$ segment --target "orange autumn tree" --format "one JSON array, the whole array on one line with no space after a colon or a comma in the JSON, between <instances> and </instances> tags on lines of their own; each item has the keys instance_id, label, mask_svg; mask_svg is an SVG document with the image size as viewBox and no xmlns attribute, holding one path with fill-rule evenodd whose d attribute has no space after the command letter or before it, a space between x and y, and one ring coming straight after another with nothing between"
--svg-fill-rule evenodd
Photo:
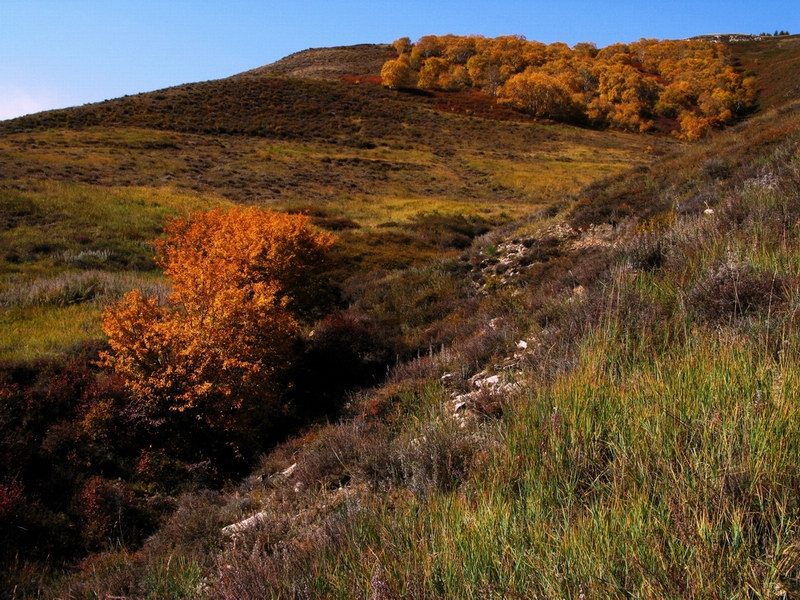
<instances>
[{"instance_id":1,"label":"orange autumn tree","mask_svg":"<svg viewBox=\"0 0 800 600\"><path fill-rule=\"evenodd\" d=\"M383 65L381 72L381 77L382 85L391 89L397 89L417 86L417 76L411 68L408 55L403 54L396 59L388 61Z\"/></svg>"},{"instance_id":2,"label":"orange autumn tree","mask_svg":"<svg viewBox=\"0 0 800 600\"><path fill-rule=\"evenodd\" d=\"M738 71L727 45L695 40L659 40L645 39L629 44L614 44L598 50L593 44L581 43L571 48L563 43L544 44L516 36L485 38L479 36L427 35L412 43L404 37L396 45L400 58L386 62L383 80L386 87L415 86L424 89L454 91L469 88L482 91L495 99L536 116L574 122L584 122L634 131L661 130L685 139L697 139L712 129L733 122L754 104L756 97L756 81Z\"/></svg>"},{"instance_id":3,"label":"orange autumn tree","mask_svg":"<svg viewBox=\"0 0 800 600\"><path fill-rule=\"evenodd\" d=\"M235 208L227 211L213 210L167 223L165 238L157 243L156 259L171 283L171 291L163 304L134 290L103 313L103 328L109 339L110 351L101 355L101 361L121 376L145 415L166 420L171 411L187 413L215 428L230 429L240 412L275 408L280 378L290 364L293 344L299 332L300 321L313 307L322 266L333 241L332 235L314 230L305 216L284 214L252 208Z\"/></svg>"},{"instance_id":4,"label":"orange autumn tree","mask_svg":"<svg viewBox=\"0 0 800 600\"><path fill-rule=\"evenodd\" d=\"M508 103L535 116L554 118L568 118L574 111L570 91L558 78L534 69L529 69L511 77L501 91L500 96L500 102Z\"/></svg>"}]
</instances>

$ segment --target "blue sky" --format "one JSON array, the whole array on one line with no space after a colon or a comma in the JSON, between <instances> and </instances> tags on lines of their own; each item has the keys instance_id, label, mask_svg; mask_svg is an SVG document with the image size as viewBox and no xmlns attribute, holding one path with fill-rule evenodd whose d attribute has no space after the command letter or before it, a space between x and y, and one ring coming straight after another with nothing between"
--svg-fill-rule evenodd
<instances>
[{"instance_id":1,"label":"blue sky","mask_svg":"<svg viewBox=\"0 0 800 600\"><path fill-rule=\"evenodd\" d=\"M449 0L363 1L149 0L0 0L0 119L36 111L91 102L188 82L219 78L271 62L303 48L369 42L387 42L408 34L413 40L427 33L483 34L489 36L514 33L545 42L595 41L599 45L645 37L680 38L711 32L757 33L779 29L800 33L800 0L674 0L670 2L658 0L529 0L457 1Z\"/></svg>"}]
</instances>

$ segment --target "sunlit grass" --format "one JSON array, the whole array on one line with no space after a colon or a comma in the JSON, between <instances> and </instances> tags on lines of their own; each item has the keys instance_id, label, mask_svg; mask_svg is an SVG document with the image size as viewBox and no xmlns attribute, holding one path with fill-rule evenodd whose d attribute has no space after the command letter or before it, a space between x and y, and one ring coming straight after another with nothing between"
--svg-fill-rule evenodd
<instances>
[{"instance_id":1,"label":"sunlit grass","mask_svg":"<svg viewBox=\"0 0 800 600\"><path fill-rule=\"evenodd\" d=\"M646 158L631 151L609 148L600 149L574 144L561 143L554 147L547 146L513 158L502 158L479 156L468 156L467 163L472 167L488 174L492 181L500 185L514 189L529 197L549 199L576 192L587 184L622 172L634 165L642 163Z\"/></svg>"},{"instance_id":2,"label":"sunlit grass","mask_svg":"<svg viewBox=\"0 0 800 600\"><path fill-rule=\"evenodd\" d=\"M662 356L641 355L609 325L584 343L580 369L547 387L520 392L504 421L501 449L459 494L434 495L422 500L378 502L367 507L348 532L347 544L318 562L311 578L320 594L343 599L354 589L371 589L378 574L390 588L408 596L421 589L433 597L623 597L629 592L641 597L703 597L750 588L756 594L768 594L798 565L795 560L762 568L761 559L774 561L790 552L791 540L800 527L791 490L797 483L793 464L800 450L800 409L795 401L800 389L796 368L797 344L781 360L753 351L747 341L697 330Z\"/></svg>"},{"instance_id":3,"label":"sunlit grass","mask_svg":"<svg viewBox=\"0 0 800 600\"><path fill-rule=\"evenodd\" d=\"M103 335L100 326L100 309L94 304L79 304L65 307L44 306L21 309L0 309L0 360L25 361L61 354L83 341L103 339Z\"/></svg>"},{"instance_id":4,"label":"sunlit grass","mask_svg":"<svg viewBox=\"0 0 800 600\"><path fill-rule=\"evenodd\" d=\"M74 255L89 252L86 260L97 266L97 253L105 252L100 261L114 268L139 268L148 265L153 250L149 243L159 235L167 217L227 204L220 198L180 193L168 188L111 188L71 183L41 182L27 185L25 190L0 189L0 217L8 220L11 226L0 232L0 273L30 273L45 274L75 267Z\"/></svg>"}]
</instances>

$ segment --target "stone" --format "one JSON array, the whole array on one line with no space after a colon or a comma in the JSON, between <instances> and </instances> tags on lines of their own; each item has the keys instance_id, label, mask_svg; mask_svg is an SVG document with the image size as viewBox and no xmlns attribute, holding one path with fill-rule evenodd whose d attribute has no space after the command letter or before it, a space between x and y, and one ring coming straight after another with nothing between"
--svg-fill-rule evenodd
<instances>
[{"instance_id":1,"label":"stone","mask_svg":"<svg viewBox=\"0 0 800 600\"><path fill-rule=\"evenodd\" d=\"M236 523L223 527L221 532L224 537L233 537L247 532L257 527L262 524L267 522L268 514L265 510Z\"/></svg>"},{"instance_id":2,"label":"stone","mask_svg":"<svg viewBox=\"0 0 800 600\"><path fill-rule=\"evenodd\" d=\"M474 385L480 389L487 387L494 387L498 385L500 381L500 375L493 375L482 379L478 379L474 381Z\"/></svg>"}]
</instances>

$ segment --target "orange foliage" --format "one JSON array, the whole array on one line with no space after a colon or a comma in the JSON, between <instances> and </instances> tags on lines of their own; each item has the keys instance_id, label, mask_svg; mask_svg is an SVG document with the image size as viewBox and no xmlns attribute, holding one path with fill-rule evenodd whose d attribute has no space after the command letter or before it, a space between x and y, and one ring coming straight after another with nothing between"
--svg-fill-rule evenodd
<instances>
[{"instance_id":1,"label":"orange foliage","mask_svg":"<svg viewBox=\"0 0 800 600\"><path fill-rule=\"evenodd\" d=\"M387 61L383 66L381 70L381 82L384 86L392 89L396 89L408 87L414 87L417 83L417 77L414 71L411 69L408 55L402 53L398 58Z\"/></svg>"},{"instance_id":2,"label":"orange foliage","mask_svg":"<svg viewBox=\"0 0 800 600\"><path fill-rule=\"evenodd\" d=\"M395 40L392 44L393 48L397 51L398 57L403 55L409 52L411 48L412 44L410 38L406 37L402 37Z\"/></svg>"},{"instance_id":3,"label":"orange foliage","mask_svg":"<svg viewBox=\"0 0 800 600\"><path fill-rule=\"evenodd\" d=\"M631 44L615 44L599 50L592 44L578 44L573 48L561 43L547 45L517 36L504 36L492 39L478 36L429 35L410 46L404 42L398 50L408 61L402 64L402 80L411 82L418 73L417 85L422 88L453 90L470 87L479 89L501 101L538 116L573 121L589 121L622 129L646 131L662 116L664 123L677 123L680 129L675 133L687 139L696 139L710 128L731 122L755 101L755 87L752 79L746 79L731 66L727 49L721 44L699 41L662 41L645 39ZM396 60L386 63L392 72L399 68ZM385 86L397 87L390 78L384 77Z\"/></svg>"},{"instance_id":4,"label":"orange foliage","mask_svg":"<svg viewBox=\"0 0 800 600\"><path fill-rule=\"evenodd\" d=\"M439 82L439 78L448 71L449 63L445 59L437 57L431 57L426 60L420 69L419 74L418 86L422 88L429 88L440 87Z\"/></svg>"},{"instance_id":5,"label":"orange foliage","mask_svg":"<svg viewBox=\"0 0 800 600\"><path fill-rule=\"evenodd\" d=\"M168 223L165 239L157 244L157 259L173 286L164 305L134 290L104 312L103 324L112 351L100 355L103 363L117 372L148 414L164 417L168 411L189 411L212 425L227 427L246 402L266 403L275 396L279 377L289 365L295 337L299 330L298 319L313 308L317 291L314 285L333 237L311 229L308 217L275 213L254 208L236 208L226 212L215 210Z\"/></svg>"},{"instance_id":6,"label":"orange foliage","mask_svg":"<svg viewBox=\"0 0 800 600\"><path fill-rule=\"evenodd\" d=\"M517 74L508 80L501 93L501 101L509 103L535 116L555 118L569 115L571 111L571 100L569 90L556 78L543 72L530 69L523 73Z\"/></svg>"}]
</instances>

